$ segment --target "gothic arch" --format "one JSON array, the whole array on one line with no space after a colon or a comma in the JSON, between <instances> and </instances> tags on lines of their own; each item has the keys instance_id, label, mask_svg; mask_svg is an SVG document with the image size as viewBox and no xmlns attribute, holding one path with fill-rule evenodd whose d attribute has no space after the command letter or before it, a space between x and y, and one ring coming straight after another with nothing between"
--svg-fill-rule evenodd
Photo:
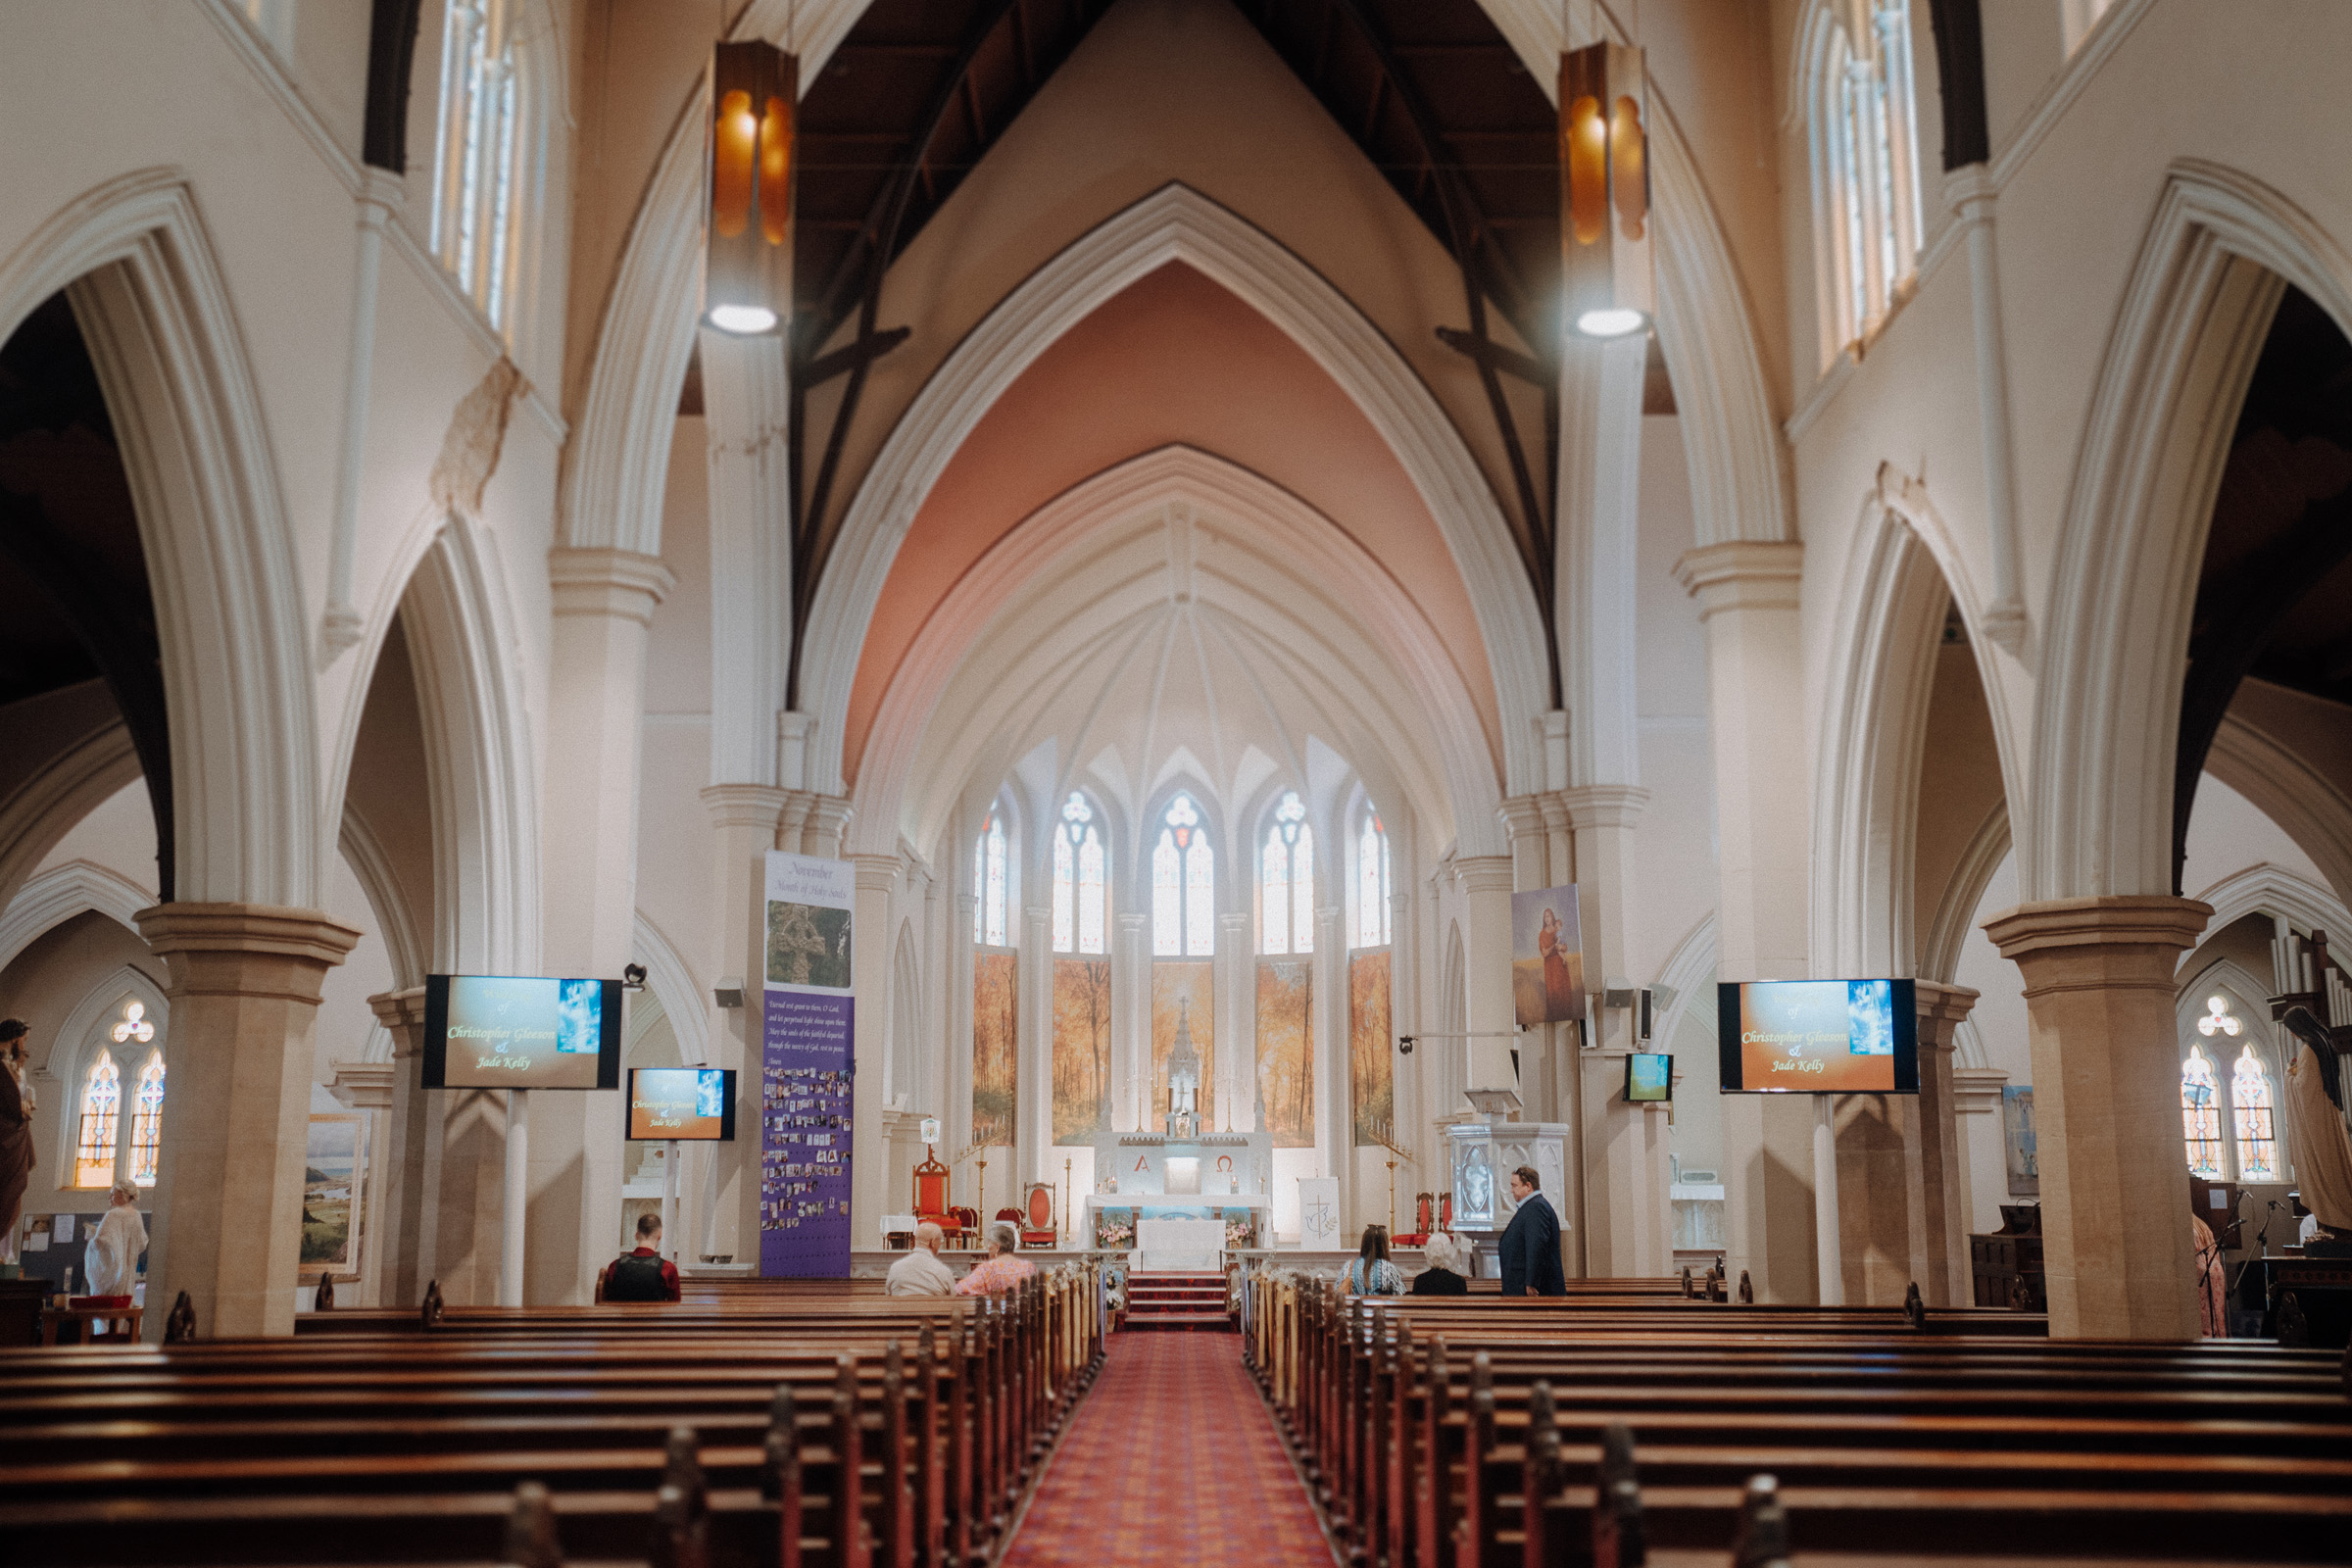
<instances>
[{"instance_id":1,"label":"gothic arch","mask_svg":"<svg viewBox=\"0 0 2352 1568\"><path fill-rule=\"evenodd\" d=\"M2214 912L2206 926L2207 934L2216 933L2250 914L2263 913L2282 918L2301 934L2323 929L2333 935L2352 936L2352 912L2328 890L2288 869L2266 861L2246 868L2191 896L2213 906ZM2183 964L2194 958L2194 949L2182 953Z\"/></svg>"},{"instance_id":2,"label":"gothic arch","mask_svg":"<svg viewBox=\"0 0 2352 1568\"><path fill-rule=\"evenodd\" d=\"M2352 260L2335 234L2275 189L2238 171L2195 160L2174 166L2125 294L2095 390L2070 489L2046 614L2049 642L2034 714L2032 806L2020 840L2022 895L2028 900L2171 892L2172 794L2181 683L2201 556L2232 428L2271 318L2285 285L2293 284L2352 333Z\"/></svg>"},{"instance_id":3,"label":"gothic arch","mask_svg":"<svg viewBox=\"0 0 2352 1568\"><path fill-rule=\"evenodd\" d=\"M886 693L859 772L853 834L876 854L903 831L915 843L930 843L943 825L946 800L916 808L916 821L902 827L927 734L949 685L1006 599L1104 525L1174 506L1188 507L1306 554L1347 603L1362 608L1435 739L1436 757L1350 758L1353 766L1384 782L1396 778L1390 812L1411 809L1449 823L1468 853L1495 853L1499 847L1499 795L1490 751L1462 678L1436 633L1394 579L1328 518L1256 475L1196 450L1178 447L1144 455L1067 492L1013 527L949 593L913 642ZM1141 826L1122 840L1130 861L1147 853L1149 833ZM1221 789L1196 780L1204 808L1222 807ZM1084 762L1072 756L1062 768L1066 787ZM1091 626L1072 625L1065 636L1093 635Z\"/></svg>"},{"instance_id":4,"label":"gothic arch","mask_svg":"<svg viewBox=\"0 0 2352 1568\"><path fill-rule=\"evenodd\" d=\"M1531 780L1541 771L1533 741L1535 718L1547 705L1543 629L1492 489L1443 410L1396 351L1348 300L1262 230L1184 185L1172 183L1104 220L1002 299L945 361L896 423L851 503L829 568L811 606L804 656L803 706L818 717L808 761L812 782L836 789L845 769L841 743L863 635L899 547L935 482L981 417L1040 354L1108 300L1171 261L1184 263L1234 294L1290 336L1348 393L1399 461L1445 538L1473 599L1496 683L1506 776Z\"/></svg>"},{"instance_id":5,"label":"gothic arch","mask_svg":"<svg viewBox=\"0 0 2352 1568\"><path fill-rule=\"evenodd\" d=\"M154 591L171 725L177 898L316 907L327 840L321 831L318 755L299 578L257 390L242 351L243 339L191 189L180 171L151 168L113 178L57 212L0 265L0 341L47 297L66 290L90 349L121 442Z\"/></svg>"},{"instance_id":6,"label":"gothic arch","mask_svg":"<svg viewBox=\"0 0 2352 1568\"><path fill-rule=\"evenodd\" d=\"M632 948L634 959L647 968L647 989L660 1004L672 1028L683 1065L709 1065L711 1061L709 1016L703 994L688 963L659 927L641 910L635 914Z\"/></svg>"},{"instance_id":7,"label":"gothic arch","mask_svg":"<svg viewBox=\"0 0 2352 1568\"><path fill-rule=\"evenodd\" d=\"M96 912L113 919L134 937L139 936L135 915L155 903L154 895L112 869L85 859L74 859L30 878L0 913L0 971L4 971L24 950L49 930L84 912Z\"/></svg>"}]
</instances>

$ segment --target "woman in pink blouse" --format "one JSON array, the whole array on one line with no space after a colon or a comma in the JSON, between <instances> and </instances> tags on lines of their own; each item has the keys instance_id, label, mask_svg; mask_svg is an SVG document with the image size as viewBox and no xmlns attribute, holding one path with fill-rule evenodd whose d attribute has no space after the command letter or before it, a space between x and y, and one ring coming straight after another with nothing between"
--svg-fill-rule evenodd
<instances>
[{"instance_id":1,"label":"woman in pink blouse","mask_svg":"<svg viewBox=\"0 0 2352 1568\"><path fill-rule=\"evenodd\" d=\"M990 1255L971 1270L956 1288L956 1294L968 1296L988 1295L1012 1289L1035 1273L1035 1265L1014 1255L1017 1243L1016 1233L1009 1224L998 1224L990 1231Z\"/></svg>"}]
</instances>

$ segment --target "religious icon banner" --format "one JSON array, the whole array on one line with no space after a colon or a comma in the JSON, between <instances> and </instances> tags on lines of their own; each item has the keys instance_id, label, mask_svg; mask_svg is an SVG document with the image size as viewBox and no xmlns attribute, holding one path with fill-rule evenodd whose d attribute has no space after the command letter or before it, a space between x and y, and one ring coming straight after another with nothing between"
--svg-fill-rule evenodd
<instances>
[{"instance_id":1,"label":"religious icon banner","mask_svg":"<svg viewBox=\"0 0 2352 1568\"><path fill-rule=\"evenodd\" d=\"M770 852L765 862L765 970L762 989L760 1099L761 1163L760 1274L763 1277L847 1277L850 1271L855 1032L851 972L855 868L847 862Z\"/></svg>"},{"instance_id":2,"label":"religious icon banner","mask_svg":"<svg viewBox=\"0 0 2352 1568\"><path fill-rule=\"evenodd\" d=\"M1013 1144L1017 1079L1017 955L1011 952L982 950L975 955L973 1027L972 1144L981 1149Z\"/></svg>"},{"instance_id":3,"label":"religious icon banner","mask_svg":"<svg viewBox=\"0 0 2352 1568\"><path fill-rule=\"evenodd\" d=\"M1314 1147L1312 1042L1311 1034L1313 960L1259 958L1256 973L1257 1099L1265 1116L1259 1130L1270 1133L1274 1149Z\"/></svg>"},{"instance_id":4,"label":"religious icon banner","mask_svg":"<svg viewBox=\"0 0 2352 1568\"><path fill-rule=\"evenodd\" d=\"M1512 977L1516 1021L1523 1026L1583 1019L1587 1007L1576 887L1570 886L1517 892L1512 895Z\"/></svg>"},{"instance_id":5,"label":"religious icon banner","mask_svg":"<svg viewBox=\"0 0 2352 1568\"><path fill-rule=\"evenodd\" d=\"M1054 959L1053 1141L1055 1145L1088 1145L1108 1123L1110 1041L1110 964L1108 958L1058 956Z\"/></svg>"}]
</instances>

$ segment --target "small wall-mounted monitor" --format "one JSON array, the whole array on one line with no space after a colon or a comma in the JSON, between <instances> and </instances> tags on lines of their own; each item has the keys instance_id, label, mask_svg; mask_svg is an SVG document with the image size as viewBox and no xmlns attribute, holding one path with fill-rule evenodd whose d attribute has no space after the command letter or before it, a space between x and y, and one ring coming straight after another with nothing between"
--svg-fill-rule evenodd
<instances>
[{"instance_id":1,"label":"small wall-mounted monitor","mask_svg":"<svg viewBox=\"0 0 2352 1568\"><path fill-rule=\"evenodd\" d=\"M627 1139L633 1141L734 1141L736 1071L730 1068L685 1067L629 1070Z\"/></svg>"},{"instance_id":2,"label":"small wall-mounted monitor","mask_svg":"<svg viewBox=\"0 0 2352 1568\"><path fill-rule=\"evenodd\" d=\"M1667 1054L1636 1053L1628 1055L1624 1099L1631 1103L1667 1102L1672 1101L1672 1055Z\"/></svg>"},{"instance_id":3,"label":"small wall-mounted monitor","mask_svg":"<svg viewBox=\"0 0 2352 1568\"><path fill-rule=\"evenodd\" d=\"M599 1090L619 1088L620 983L616 980L428 975L421 1085L426 1088Z\"/></svg>"},{"instance_id":4,"label":"small wall-mounted monitor","mask_svg":"<svg viewBox=\"0 0 2352 1568\"><path fill-rule=\"evenodd\" d=\"M1749 981L1719 984L1719 1040L1723 1093L1918 1093L1917 1023L1914 981L1907 979Z\"/></svg>"}]
</instances>

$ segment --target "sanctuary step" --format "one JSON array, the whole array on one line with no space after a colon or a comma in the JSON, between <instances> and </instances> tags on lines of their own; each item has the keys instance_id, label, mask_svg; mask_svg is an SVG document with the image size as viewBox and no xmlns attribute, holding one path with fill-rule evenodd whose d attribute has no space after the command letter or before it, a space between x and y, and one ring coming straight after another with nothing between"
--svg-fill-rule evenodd
<instances>
[{"instance_id":1,"label":"sanctuary step","mask_svg":"<svg viewBox=\"0 0 2352 1568\"><path fill-rule=\"evenodd\" d=\"M1150 1273L1138 1271L1131 1274L1128 1281L1126 1329L1159 1332L1232 1332L1235 1327L1226 1310L1226 1281L1220 1273Z\"/></svg>"}]
</instances>

